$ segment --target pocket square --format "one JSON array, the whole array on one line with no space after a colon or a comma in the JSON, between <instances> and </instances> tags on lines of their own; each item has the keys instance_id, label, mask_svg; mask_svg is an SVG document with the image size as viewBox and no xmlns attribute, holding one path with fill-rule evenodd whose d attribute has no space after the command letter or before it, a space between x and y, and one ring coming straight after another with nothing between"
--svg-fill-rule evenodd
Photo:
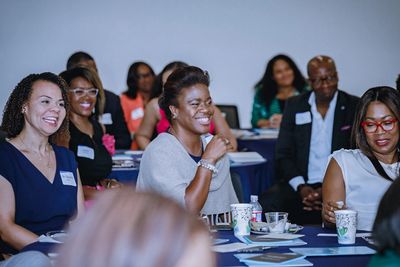
<instances>
[{"instance_id":1,"label":"pocket square","mask_svg":"<svg viewBox=\"0 0 400 267\"><path fill-rule=\"evenodd\" d=\"M344 125L346 126L342 126L340 129L341 131L345 131L350 129L352 126L350 125Z\"/></svg>"}]
</instances>

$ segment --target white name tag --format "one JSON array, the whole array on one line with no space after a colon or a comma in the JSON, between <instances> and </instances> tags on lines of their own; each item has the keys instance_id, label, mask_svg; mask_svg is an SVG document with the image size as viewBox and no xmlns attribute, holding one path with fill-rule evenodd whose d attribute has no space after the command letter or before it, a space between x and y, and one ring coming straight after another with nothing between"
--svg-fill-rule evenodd
<instances>
[{"instance_id":1,"label":"white name tag","mask_svg":"<svg viewBox=\"0 0 400 267\"><path fill-rule=\"evenodd\" d=\"M308 110L307 112L297 113L296 112L295 121L296 125L300 125L304 124L311 123L311 114Z\"/></svg>"},{"instance_id":2,"label":"white name tag","mask_svg":"<svg viewBox=\"0 0 400 267\"><path fill-rule=\"evenodd\" d=\"M131 113L131 116L132 120L136 120L143 117L144 116L144 112L143 108L136 108L138 109L134 109Z\"/></svg>"},{"instance_id":3,"label":"white name tag","mask_svg":"<svg viewBox=\"0 0 400 267\"><path fill-rule=\"evenodd\" d=\"M75 181L73 173L68 171L60 171L60 174L63 185L73 186L75 187L77 186Z\"/></svg>"},{"instance_id":4,"label":"white name tag","mask_svg":"<svg viewBox=\"0 0 400 267\"><path fill-rule=\"evenodd\" d=\"M102 124L107 125L111 125L113 124L112 117L110 113L104 113L104 114L100 116L99 121Z\"/></svg>"},{"instance_id":5,"label":"white name tag","mask_svg":"<svg viewBox=\"0 0 400 267\"><path fill-rule=\"evenodd\" d=\"M94 150L91 148L86 146L80 145L78 146L77 155L78 157L82 157L92 159L94 159Z\"/></svg>"}]
</instances>

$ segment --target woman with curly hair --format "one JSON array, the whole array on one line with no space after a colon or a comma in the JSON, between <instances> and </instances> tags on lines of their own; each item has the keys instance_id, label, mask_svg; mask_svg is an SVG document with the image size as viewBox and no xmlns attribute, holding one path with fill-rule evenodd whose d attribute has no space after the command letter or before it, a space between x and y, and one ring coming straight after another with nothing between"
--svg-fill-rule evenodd
<instances>
[{"instance_id":1,"label":"woman with curly hair","mask_svg":"<svg viewBox=\"0 0 400 267\"><path fill-rule=\"evenodd\" d=\"M50 73L42 73L40 74L32 74L23 79L12 92L5 107L1 128L7 133L7 141L0 143L0 157L3 161L0 165L0 253L5 254L14 254L29 244L35 242L39 236L49 231L60 230L69 222L74 214L80 215L83 209L83 195L74 155L67 149L56 144L67 144L69 135L67 114L69 108L65 82L57 75Z\"/></svg>"},{"instance_id":2,"label":"woman with curly hair","mask_svg":"<svg viewBox=\"0 0 400 267\"><path fill-rule=\"evenodd\" d=\"M292 59L285 55L280 54L274 57L268 62L265 73L260 81L255 85L256 92L253 104L251 124L255 128L279 128L286 100L292 96L297 95L305 90L310 90L305 79Z\"/></svg>"}]
</instances>

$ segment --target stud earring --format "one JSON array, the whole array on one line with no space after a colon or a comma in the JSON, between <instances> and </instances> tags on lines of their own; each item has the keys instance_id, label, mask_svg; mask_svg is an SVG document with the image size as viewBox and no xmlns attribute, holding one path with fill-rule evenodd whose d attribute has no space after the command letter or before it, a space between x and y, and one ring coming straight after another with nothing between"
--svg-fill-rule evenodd
<instances>
[{"instance_id":1,"label":"stud earring","mask_svg":"<svg viewBox=\"0 0 400 267\"><path fill-rule=\"evenodd\" d=\"M176 119L177 118L177 114L173 113L175 114L172 114L172 119Z\"/></svg>"}]
</instances>

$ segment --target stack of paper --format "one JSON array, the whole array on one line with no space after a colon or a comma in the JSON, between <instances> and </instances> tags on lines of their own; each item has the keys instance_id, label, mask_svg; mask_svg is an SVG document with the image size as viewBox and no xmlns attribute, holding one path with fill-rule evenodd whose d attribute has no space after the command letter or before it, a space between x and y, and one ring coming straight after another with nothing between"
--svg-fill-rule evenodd
<instances>
[{"instance_id":1,"label":"stack of paper","mask_svg":"<svg viewBox=\"0 0 400 267\"><path fill-rule=\"evenodd\" d=\"M318 247L296 248L290 248L291 251L308 256L332 256L353 255L369 255L374 254L377 252L376 251L366 246L344 246L342 247Z\"/></svg>"},{"instance_id":2,"label":"stack of paper","mask_svg":"<svg viewBox=\"0 0 400 267\"><path fill-rule=\"evenodd\" d=\"M299 238L303 236L304 235L300 235L283 233L284 234L276 234L260 235L240 236L236 236L238 239L244 243L249 244L256 244L262 246L269 246L273 247L280 246L295 246L308 244Z\"/></svg>"},{"instance_id":3,"label":"stack of paper","mask_svg":"<svg viewBox=\"0 0 400 267\"><path fill-rule=\"evenodd\" d=\"M259 153L255 152L230 152L229 151L228 156L231 162L236 163L249 163L264 162L266 161Z\"/></svg>"},{"instance_id":4,"label":"stack of paper","mask_svg":"<svg viewBox=\"0 0 400 267\"><path fill-rule=\"evenodd\" d=\"M222 253L240 251L238 250L248 249L260 246L256 244L250 245L252 244L247 244L239 242L233 242L235 243L230 243L222 245L214 245L212 249L213 249L214 252Z\"/></svg>"},{"instance_id":5,"label":"stack of paper","mask_svg":"<svg viewBox=\"0 0 400 267\"><path fill-rule=\"evenodd\" d=\"M134 165L134 161L132 157L128 155L123 155L120 154L112 156L112 167L115 168L133 168L135 164Z\"/></svg>"},{"instance_id":6,"label":"stack of paper","mask_svg":"<svg viewBox=\"0 0 400 267\"><path fill-rule=\"evenodd\" d=\"M263 266L312 266L314 264L304 259L305 257L304 255L292 253L276 253L270 252L263 254L235 254L234 256L244 263L248 266L258 266L256 267Z\"/></svg>"}]
</instances>

